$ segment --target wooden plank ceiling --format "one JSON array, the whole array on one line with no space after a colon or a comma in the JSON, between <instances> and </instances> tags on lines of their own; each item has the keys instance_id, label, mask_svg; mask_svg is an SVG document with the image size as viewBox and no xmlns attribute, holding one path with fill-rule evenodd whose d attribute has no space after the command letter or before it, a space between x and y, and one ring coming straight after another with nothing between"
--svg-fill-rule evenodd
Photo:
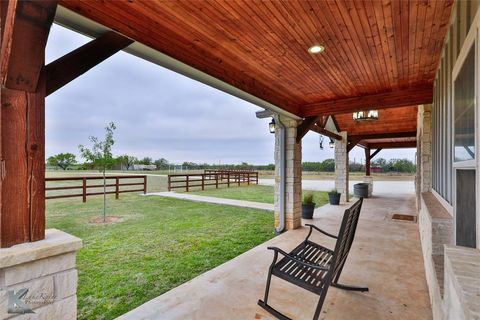
<instances>
[{"instance_id":1,"label":"wooden plank ceiling","mask_svg":"<svg viewBox=\"0 0 480 320\"><path fill-rule=\"evenodd\" d=\"M416 0L352 1L254 1L229 0L161 1L120 0L114 1L60 0L61 5L133 39L297 115L302 116L343 113L364 108L382 108L429 103L432 99L432 86L451 11L453 0L437 1ZM306 50L315 43L325 46L325 52L314 55Z\"/></svg>"}]
</instances>

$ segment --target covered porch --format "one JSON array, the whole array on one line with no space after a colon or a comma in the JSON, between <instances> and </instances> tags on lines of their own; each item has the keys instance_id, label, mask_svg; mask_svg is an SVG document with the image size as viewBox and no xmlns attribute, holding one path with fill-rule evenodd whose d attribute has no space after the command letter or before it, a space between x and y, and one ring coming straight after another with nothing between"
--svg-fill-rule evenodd
<instances>
[{"instance_id":1,"label":"covered porch","mask_svg":"<svg viewBox=\"0 0 480 320\"><path fill-rule=\"evenodd\" d=\"M117 52L123 50L250 102L265 109L258 116L275 118L275 229L282 235L198 277L124 315L123 319L156 318L179 319L272 318L255 303L262 296L271 255L265 248L272 244L287 250L299 243L307 232L301 220L302 138L309 130L335 139L335 189L343 195L340 207L326 206L316 212L314 224L336 234L342 211L349 206L349 151L358 145L365 149L366 163L365 181L371 183L369 162L381 149L418 146L417 195L381 194L365 200L355 241L342 276L343 282L371 287L368 294L330 289L321 315L335 319L430 319L432 312L425 275L434 275L428 268L425 273L418 224L392 221L391 214L416 214L421 194L431 190L432 128L443 134L443 127L433 127L430 115L435 80L444 43L454 32L449 33L453 1L378 1L364 2L331 1L324 7L317 2L204 2L94 1L47 0L35 2L18 0L1 3L2 26L1 103L0 222L1 272L15 273L15 268L34 270L34 276L43 277L44 265L53 266L51 274L70 289L65 297L38 311L45 317L53 309L62 320L76 318L76 287L75 252L80 246L80 240L67 234L61 243L51 243L51 233L45 231L45 98ZM275 279L270 303L294 318L310 318L318 296ZM94 38L90 42L45 66L44 51L53 21ZM360 124L352 119L352 112L379 110L378 122ZM457 34L466 37L468 30L462 21ZM316 242L325 243L330 240L314 234ZM455 306L452 319L465 308ZM460 14L466 15L467 8L458 4ZM438 247L451 243L451 239L442 240ZM1 289L14 288L5 282Z\"/></svg>"},{"instance_id":2,"label":"covered porch","mask_svg":"<svg viewBox=\"0 0 480 320\"><path fill-rule=\"evenodd\" d=\"M330 287L325 301L321 317L327 319L431 319L432 315L424 269L417 223L392 220L392 213L412 214L416 212L414 195L399 195L383 193L371 199L365 199L354 243L341 278L341 282L353 285L366 285L371 290L367 293L352 292ZM119 318L123 320L146 319L275 319L256 304L258 299L263 297L268 268L272 261L273 253L265 248L269 246L277 246L287 251L293 248L305 238L309 228L302 227L295 230L285 233L178 287L150 301ZM311 319L318 300L318 296L275 277L273 277L270 297L270 304L286 315L294 319ZM349 205L345 204L340 206L326 205L316 210L313 221L314 224L331 233L337 234L343 212ZM330 238L317 233L313 235L313 240L319 243L334 246ZM303 222L312 223L309 219Z\"/></svg>"}]
</instances>

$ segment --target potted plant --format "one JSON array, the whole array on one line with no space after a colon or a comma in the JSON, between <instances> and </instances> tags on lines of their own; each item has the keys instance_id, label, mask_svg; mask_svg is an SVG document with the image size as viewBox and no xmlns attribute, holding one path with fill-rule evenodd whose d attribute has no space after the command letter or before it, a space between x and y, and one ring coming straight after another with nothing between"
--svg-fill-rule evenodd
<instances>
[{"instance_id":1,"label":"potted plant","mask_svg":"<svg viewBox=\"0 0 480 320\"><path fill-rule=\"evenodd\" d=\"M312 219L313 217L313 213L315 208L315 204L313 200L314 195L312 194L314 193L308 193L304 195L302 205L302 218L307 219Z\"/></svg>"},{"instance_id":2,"label":"potted plant","mask_svg":"<svg viewBox=\"0 0 480 320\"><path fill-rule=\"evenodd\" d=\"M332 189L328 194L329 198L329 203L332 205L339 205L340 201L341 193L339 193L336 189Z\"/></svg>"}]
</instances>

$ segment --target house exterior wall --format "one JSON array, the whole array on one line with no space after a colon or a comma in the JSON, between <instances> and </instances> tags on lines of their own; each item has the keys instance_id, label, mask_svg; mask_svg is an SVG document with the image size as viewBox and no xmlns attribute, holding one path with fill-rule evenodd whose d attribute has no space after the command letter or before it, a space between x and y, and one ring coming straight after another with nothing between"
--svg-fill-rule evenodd
<instances>
[{"instance_id":1,"label":"house exterior wall","mask_svg":"<svg viewBox=\"0 0 480 320\"><path fill-rule=\"evenodd\" d=\"M469 274L468 264L458 263L455 259L463 260L474 256L480 260L480 201L476 200L477 249L455 251L464 247L455 247L455 207L455 170L464 164L454 162L453 154L455 117L454 80L473 41L476 41L476 79L480 77L480 56L478 32L480 25L479 1L456 1L449 28L443 47L443 53L438 65L437 75L434 84L433 105L419 106L417 125L417 172L416 181L417 203L419 211L419 228L427 280L434 319L472 319L472 313L464 312L473 306L464 303L473 292L471 287L455 280L457 276L453 273ZM480 199L480 172L478 155L469 164L476 172L476 199ZM476 104L475 129L480 125L477 100ZM475 143L477 151L480 132L476 129ZM476 96L480 93L478 80L476 80ZM480 311L480 300L477 299L475 308ZM480 277L477 273L475 281L480 281ZM452 250L458 254L452 255Z\"/></svg>"}]
</instances>

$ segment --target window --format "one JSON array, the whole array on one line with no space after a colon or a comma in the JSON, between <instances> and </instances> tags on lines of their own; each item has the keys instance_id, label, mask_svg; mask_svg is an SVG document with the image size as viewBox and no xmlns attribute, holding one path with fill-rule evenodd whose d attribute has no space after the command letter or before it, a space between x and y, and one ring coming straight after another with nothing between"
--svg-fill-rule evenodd
<instances>
[{"instance_id":1,"label":"window","mask_svg":"<svg viewBox=\"0 0 480 320\"><path fill-rule=\"evenodd\" d=\"M466 161L475 159L475 72L475 46L472 46L462 66L454 83L454 162Z\"/></svg>"}]
</instances>

